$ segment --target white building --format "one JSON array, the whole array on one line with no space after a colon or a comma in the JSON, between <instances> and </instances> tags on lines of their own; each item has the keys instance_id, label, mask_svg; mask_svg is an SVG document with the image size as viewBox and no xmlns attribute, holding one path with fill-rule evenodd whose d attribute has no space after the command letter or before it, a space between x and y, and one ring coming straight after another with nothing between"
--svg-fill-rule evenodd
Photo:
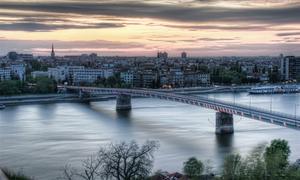
<instances>
[{"instance_id":1,"label":"white building","mask_svg":"<svg viewBox=\"0 0 300 180\"><path fill-rule=\"evenodd\" d=\"M55 68L48 68L48 77L53 79L58 82L59 81L63 81L67 80L69 73L69 68L66 66L59 66Z\"/></svg>"},{"instance_id":2,"label":"white building","mask_svg":"<svg viewBox=\"0 0 300 180\"><path fill-rule=\"evenodd\" d=\"M114 73L113 69L109 68L104 68L106 69L102 69L104 78L106 78L110 77L114 75Z\"/></svg>"},{"instance_id":3,"label":"white building","mask_svg":"<svg viewBox=\"0 0 300 180\"><path fill-rule=\"evenodd\" d=\"M11 78L11 68L0 68L0 81L6 80L10 80Z\"/></svg>"},{"instance_id":4,"label":"white building","mask_svg":"<svg viewBox=\"0 0 300 180\"><path fill-rule=\"evenodd\" d=\"M26 77L25 72L26 74L26 70L24 65L22 64L14 64L10 66L12 75L17 77L19 80L24 81L25 81Z\"/></svg>"},{"instance_id":5,"label":"white building","mask_svg":"<svg viewBox=\"0 0 300 180\"><path fill-rule=\"evenodd\" d=\"M96 69L78 69L73 71L73 82L74 84L87 83L93 83L97 80L101 78L104 78L104 74L102 70Z\"/></svg>"},{"instance_id":6,"label":"white building","mask_svg":"<svg viewBox=\"0 0 300 180\"><path fill-rule=\"evenodd\" d=\"M48 72L46 71L33 71L32 73L31 71L31 75L33 78L44 77L48 77Z\"/></svg>"}]
</instances>

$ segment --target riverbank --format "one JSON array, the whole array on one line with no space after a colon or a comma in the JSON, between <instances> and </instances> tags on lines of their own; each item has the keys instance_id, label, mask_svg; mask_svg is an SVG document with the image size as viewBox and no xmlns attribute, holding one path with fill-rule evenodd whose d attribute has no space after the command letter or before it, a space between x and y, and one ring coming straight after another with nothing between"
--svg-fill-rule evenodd
<instances>
[{"instance_id":1,"label":"riverbank","mask_svg":"<svg viewBox=\"0 0 300 180\"><path fill-rule=\"evenodd\" d=\"M46 95L32 95L10 96L0 97L0 104L2 104L6 106L10 106L38 104L42 104L61 103L82 103L92 101L104 101L116 98L113 96L104 96L88 98L82 99L77 96L79 95L73 94L48 94Z\"/></svg>"}]
</instances>

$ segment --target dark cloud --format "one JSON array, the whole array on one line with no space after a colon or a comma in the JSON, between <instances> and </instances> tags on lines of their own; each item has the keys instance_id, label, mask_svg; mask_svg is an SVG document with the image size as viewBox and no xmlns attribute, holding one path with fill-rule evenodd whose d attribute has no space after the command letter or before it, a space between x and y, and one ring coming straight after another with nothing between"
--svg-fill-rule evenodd
<instances>
[{"instance_id":1,"label":"dark cloud","mask_svg":"<svg viewBox=\"0 0 300 180\"><path fill-rule=\"evenodd\" d=\"M277 36L291 36L300 35L300 32L287 32L283 33L278 33Z\"/></svg>"},{"instance_id":2,"label":"dark cloud","mask_svg":"<svg viewBox=\"0 0 300 180\"><path fill-rule=\"evenodd\" d=\"M30 48L28 49L39 48L50 48L52 43L54 44L56 48L70 48L68 49L77 48L92 48L90 49L97 48L111 48L124 49L137 48L144 47L144 44L138 43L128 42L108 41L103 40L85 41L63 41L55 40L51 41L43 40L21 40L7 39L4 39L0 40L0 47L4 47L5 44L5 48L10 49L16 48L19 49L25 49Z\"/></svg>"},{"instance_id":3,"label":"dark cloud","mask_svg":"<svg viewBox=\"0 0 300 180\"><path fill-rule=\"evenodd\" d=\"M267 24L300 23L300 5L296 4L292 6L269 7L263 8L262 7L256 8L253 7L249 8L231 8L211 6L186 6L183 4L168 4L148 3L141 1L125 1L117 2L113 1L111 2L103 1L105 2L88 1L80 2L76 1L60 2L55 1L53 2L49 1L47 2L0 2L0 7L4 9L27 11L31 11L53 13L60 13L67 14L67 13L83 15L100 15L122 17L147 18L156 18L174 21L189 22L226 22L257 22Z\"/></svg>"},{"instance_id":4,"label":"dark cloud","mask_svg":"<svg viewBox=\"0 0 300 180\"><path fill-rule=\"evenodd\" d=\"M57 30L64 29L91 29L108 28L112 28L123 27L125 26L121 24L109 23L105 23L89 24L81 25L61 24L49 24L30 22L19 22L15 23L1 23L0 26L0 30L9 31L27 31L32 32L37 31L41 32Z\"/></svg>"}]
</instances>

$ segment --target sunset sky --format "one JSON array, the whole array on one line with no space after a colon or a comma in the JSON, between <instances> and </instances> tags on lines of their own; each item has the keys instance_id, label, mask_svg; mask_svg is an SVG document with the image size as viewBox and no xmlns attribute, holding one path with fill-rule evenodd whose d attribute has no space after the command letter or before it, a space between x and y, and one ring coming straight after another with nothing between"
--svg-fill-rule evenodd
<instances>
[{"instance_id":1,"label":"sunset sky","mask_svg":"<svg viewBox=\"0 0 300 180\"><path fill-rule=\"evenodd\" d=\"M178 56L182 51L186 51L190 56L227 56L236 55L240 56L269 55L276 56L282 53L289 55L300 55L300 0L187 0L17 0L0 0L0 54L3 55L12 50L20 52L33 53L37 55L48 55L53 42L57 55L90 53L95 52L100 55L141 56L154 56L158 50L169 52L170 56Z\"/></svg>"}]
</instances>

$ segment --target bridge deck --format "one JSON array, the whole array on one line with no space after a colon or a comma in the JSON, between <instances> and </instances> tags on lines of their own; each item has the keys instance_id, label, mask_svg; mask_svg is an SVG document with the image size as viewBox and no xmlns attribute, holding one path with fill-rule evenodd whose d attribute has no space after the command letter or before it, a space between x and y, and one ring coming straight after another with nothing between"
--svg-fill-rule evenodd
<instances>
[{"instance_id":1,"label":"bridge deck","mask_svg":"<svg viewBox=\"0 0 300 180\"><path fill-rule=\"evenodd\" d=\"M155 90L137 89L127 89L105 88L88 87L72 86L59 86L59 88L65 88L65 89L81 91L85 93L96 94L125 94L135 96L149 97L184 103L192 105L200 106L205 108L212 109L218 111L245 117L254 119L269 123L270 123L286 127L300 130L300 118L293 116L289 114L272 111L267 110L261 108L251 107L244 105L222 101L204 97L191 96L185 95L181 95L172 93L164 92L160 92Z\"/></svg>"}]
</instances>

